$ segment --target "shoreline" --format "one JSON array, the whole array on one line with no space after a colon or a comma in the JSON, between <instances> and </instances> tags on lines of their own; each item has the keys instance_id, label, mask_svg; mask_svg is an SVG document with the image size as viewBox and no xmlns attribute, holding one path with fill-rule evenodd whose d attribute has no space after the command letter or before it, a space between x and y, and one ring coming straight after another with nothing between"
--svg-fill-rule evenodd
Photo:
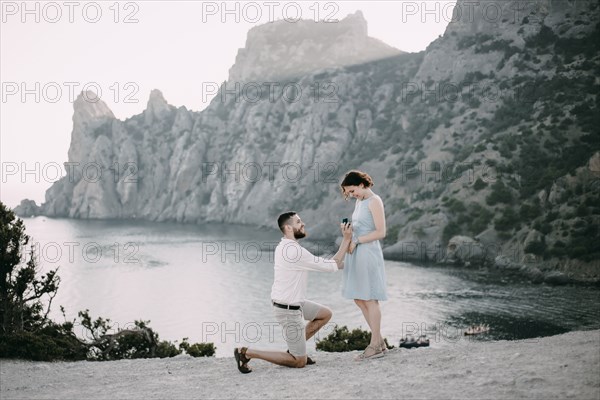
<instances>
[{"instance_id":1,"label":"shoreline","mask_svg":"<svg viewBox=\"0 0 600 400\"><path fill-rule=\"evenodd\" d=\"M600 287L600 275L596 272L599 268L597 263L586 263L576 259L559 259L553 258L530 263L516 262L512 261L503 266L495 265L495 260L487 259L466 264L445 262L427 259L420 256L413 256L389 250L390 246L384 249L384 260L408 263L420 267L440 267L472 269L484 268L492 272L496 270L520 276L531 281L532 284L546 283L552 285L564 285L568 284ZM88 221L93 222L127 224L132 222L151 225L156 224L170 224L191 227L203 227L198 223L171 221L157 221L133 218L71 218L63 216L50 216L38 214L30 217L17 215L20 219L32 219L40 217L61 220ZM319 242L336 243L339 237L309 237L305 239L304 246L316 255L320 256L324 255L319 246ZM257 225L212 221L208 224L254 229L279 235L279 230L265 225Z\"/></svg>"},{"instance_id":2,"label":"shoreline","mask_svg":"<svg viewBox=\"0 0 600 400\"><path fill-rule=\"evenodd\" d=\"M91 399L120 398L257 398L426 398L430 399L467 398L509 399L522 398L553 398L600 399L600 330L589 330L527 340L482 342L474 341L460 341L451 346L408 349L393 348L384 358L357 363L351 360L359 352L339 353L315 352L316 365L298 369L285 368L259 360L251 360L252 373L244 375L237 370L233 357L219 358L194 358L184 355L166 359L145 359L98 362L38 362L0 359L0 397L4 399L72 399L84 397Z\"/></svg>"}]
</instances>

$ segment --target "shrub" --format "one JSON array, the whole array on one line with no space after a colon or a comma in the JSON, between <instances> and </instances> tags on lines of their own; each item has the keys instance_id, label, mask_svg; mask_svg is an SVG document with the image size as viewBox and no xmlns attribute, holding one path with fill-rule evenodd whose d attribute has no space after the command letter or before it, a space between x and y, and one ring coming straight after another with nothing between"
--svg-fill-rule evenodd
<instances>
[{"instance_id":1,"label":"shrub","mask_svg":"<svg viewBox=\"0 0 600 400\"><path fill-rule=\"evenodd\" d=\"M403 210L404 209L408 207L408 206L403 198L396 198L398 199L393 199L388 201L389 206L387 207L392 213Z\"/></svg>"},{"instance_id":2,"label":"shrub","mask_svg":"<svg viewBox=\"0 0 600 400\"><path fill-rule=\"evenodd\" d=\"M383 241L384 241L384 245L388 245L387 246L395 244L398 238L398 234L400 229L400 225L394 225L387 229L386 235Z\"/></svg>"},{"instance_id":3,"label":"shrub","mask_svg":"<svg viewBox=\"0 0 600 400\"><path fill-rule=\"evenodd\" d=\"M536 218L540 215L541 211L539 204L539 203L536 205L532 205L525 203L521 206L519 213L521 217L525 220L530 221Z\"/></svg>"},{"instance_id":4,"label":"shrub","mask_svg":"<svg viewBox=\"0 0 600 400\"><path fill-rule=\"evenodd\" d=\"M209 357L214 356L216 348L213 343L196 343L191 345L187 351L187 353L193 357Z\"/></svg>"},{"instance_id":5,"label":"shrub","mask_svg":"<svg viewBox=\"0 0 600 400\"><path fill-rule=\"evenodd\" d=\"M444 228L442 235L442 239L444 243L448 243L450 239L460 233L461 231L460 225L453 221L450 221Z\"/></svg>"},{"instance_id":6,"label":"shrub","mask_svg":"<svg viewBox=\"0 0 600 400\"><path fill-rule=\"evenodd\" d=\"M170 357L181 353L171 342L158 340L158 334L148 327L146 321L135 321L135 326L130 329L122 329L115 333L108 333L113 330L109 319L99 318L92 320L88 310L79 312L80 324L87 332L84 340L78 339L73 331L75 321L57 324L46 317L49 313L51 300L57 293L60 280L54 269L41 276L38 275L35 253L32 248L29 261L23 262L23 251L29 240L29 236L24 233L23 221L15 217L13 212L0 201L0 273L0 357L20 358L39 361L64 360L111 360L127 358L160 357ZM50 297L45 314L41 298L46 295ZM64 317L64 309L60 307Z\"/></svg>"},{"instance_id":7,"label":"shrub","mask_svg":"<svg viewBox=\"0 0 600 400\"><path fill-rule=\"evenodd\" d=\"M184 338L182 342L179 346L180 349L186 351L186 353L193 357L209 357L214 356L216 348L213 343L195 343L191 345L187 342L187 338Z\"/></svg>"},{"instance_id":8,"label":"shrub","mask_svg":"<svg viewBox=\"0 0 600 400\"><path fill-rule=\"evenodd\" d=\"M66 328L61 325L51 324L35 332L23 331L5 335L0 335L0 358L14 358L25 359L35 361L45 361L62 360L69 361L86 360L87 347L80 342L72 333L69 326Z\"/></svg>"},{"instance_id":9,"label":"shrub","mask_svg":"<svg viewBox=\"0 0 600 400\"><path fill-rule=\"evenodd\" d=\"M479 191L488 186L489 185L480 178L478 178L475 182L473 186L474 189L478 191Z\"/></svg>"},{"instance_id":10,"label":"shrub","mask_svg":"<svg viewBox=\"0 0 600 400\"><path fill-rule=\"evenodd\" d=\"M157 346L156 349L156 354L155 352L156 357L163 358L173 357L177 355L181 354L182 351L179 349L172 343L168 341L160 341Z\"/></svg>"},{"instance_id":11,"label":"shrub","mask_svg":"<svg viewBox=\"0 0 600 400\"><path fill-rule=\"evenodd\" d=\"M485 42L490 40L494 38L492 35L488 34L476 34L478 35L466 36L460 39L457 44L457 48L460 50L473 46L478 46Z\"/></svg>"},{"instance_id":12,"label":"shrub","mask_svg":"<svg viewBox=\"0 0 600 400\"><path fill-rule=\"evenodd\" d=\"M488 127L489 131L493 133L501 132L511 127L519 125L523 121L530 121L533 109L532 106L532 102L526 101L528 99L516 99L508 98L503 103L496 111L493 118L489 122Z\"/></svg>"},{"instance_id":13,"label":"shrub","mask_svg":"<svg viewBox=\"0 0 600 400\"><path fill-rule=\"evenodd\" d=\"M555 43L558 38L551 28L547 27L546 25L542 25L542 26L538 34L537 34L525 39L526 47L544 49L548 46Z\"/></svg>"},{"instance_id":14,"label":"shrub","mask_svg":"<svg viewBox=\"0 0 600 400\"><path fill-rule=\"evenodd\" d=\"M486 203L491 206L495 205L499 203L504 203L508 204L512 203L513 199L511 191L507 188L501 180L497 180L492 186L492 192L488 195L486 199Z\"/></svg>"},{"instance_id":15,"label":"shrub","mask_svg":"<svg viewBox=\"0 0 600 400\"><path fill-rule=\"evenodd\" d=\"M326 338L317 341L316 346L317 350L332 352L343 352L359 350L364 350L369 345L371 338L371 333L357 328L351 331L345 326L339 327L336 325L333 332L329 334ZM395 347L389 345L386 338L384 340L388 349Z\"/></svg>"},{"instance_id":16,"label":"shrub","mask_svg":"<svg viewBox=\"0 0 600 400\"><path fill-rule=\"evenodd\" d=\"M410 222L414 220L418 220L424 213L425 212L421 209L415 208L411 210L411 212L410 216L407 221L408 222Z\"/></svg>"},{"instance_id":17,"label":"shrub","mask_svg":"<svg viewBox=\"0 0 600 400\"><path fill-rule=\"evenodd\" d=\"M471 233L475 235L485 230L494 217L494 213L486 208L483 207L476 203L473 203L471 207L472 211L472 214L478 215L478 217L470 220L469 229Z\"/></svg>"},{"instance_id":18,"label":"shrub","mask_svg":"<svg viewBox=\"0 0 600 400\"><path fill-rule=\"evenodd\" d=\"M540 241L533 241L528 244L525 248L525 252L537 255L543 255L546 249L546 245L544 240Z\"/></svg>"},{"instance_id":19,"label":"shrub","mask_svg":"<svg viewBox=\"0 0 600 400\"><path fill-rule=\"evenodd\" d=\"M516 213L510 208L506 208L503 213L501 217L497 218L494 222L494 226L496 230L506 232L519 227L519 219Z\"/></svg>"},{"instance_id":20,"label":"shrub","mask_svg":"<svg viewBox=\"0 0 600 400\"><path fill-rule=\"evenodd\" d=\"M461 213L466 211L466 208L463 203L458 200L454 199L452 199L446 203L449 208L449 210L456 214Z\"/></svg>"},{"instance_id":21,"label":"shrub","mask_svg":"<svg viewBox=\"0 0 600 400\"><path fill-rule=\"evenodd\" d=\"M394 166L391 166L388 171L386 175L386 178L389 179L393 179L396 175L397 170L396 169Z\"/></svg>"}]
</instances>

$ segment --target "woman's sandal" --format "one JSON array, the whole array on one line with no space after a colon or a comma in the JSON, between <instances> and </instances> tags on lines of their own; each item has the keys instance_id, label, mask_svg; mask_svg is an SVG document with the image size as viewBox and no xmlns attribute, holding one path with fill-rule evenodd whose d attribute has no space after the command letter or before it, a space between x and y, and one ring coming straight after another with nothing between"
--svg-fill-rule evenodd
<instances>
[{"instance_id":1,"label":"woman's sandal","mask_svg":"<svg viewBox=\"0 0 600 400\"><path fill-rule=\"evenodd\" d=\"M354 358L354 361L360 361L379 358L384 356L384 354L380 347L376 347L369 345L366 348L363 353ZM370 355L366 355L366 354L369 349L373 350L375 352L374 353Z\"/></svg>"},{"instance_id":2,"label":"woman's sandal","mask_svg":"<svg viewBox=\"0 0 600 400\"><path fill-rule=\"evenodd\" d=\"M234 356L236 360L238 369L240 372L245 374L249 373L253 370L247 366L247 364L250 360L250 359L246 357L246 355L247 347L243 347L239 349L235 348L234 352Z\"/></svg>"},{"instance_id":3,"label":"woman's sandal","mask_svg":"<svg viewBox=\"0 0 600 400\"><path fill-rule=\"evenodd\" d=\"M381 350L384 354L387 353L388 350L387 345L384 339L380 342L380 346Z\"/></svg>"}]
</instances>

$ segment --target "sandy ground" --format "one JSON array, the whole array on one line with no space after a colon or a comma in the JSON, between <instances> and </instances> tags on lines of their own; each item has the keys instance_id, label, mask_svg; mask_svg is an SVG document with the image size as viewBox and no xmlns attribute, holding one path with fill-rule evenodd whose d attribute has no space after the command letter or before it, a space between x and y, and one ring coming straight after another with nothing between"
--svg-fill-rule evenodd
<instances>
[{"instance_id":1,"label":"sandy ground","mask_svg":"<svg viewBox=\"0 0 600 400\"><path fill-rule=\"evenodd\" d=\"M391 350L384 358L358 363L351 360L357 353L315 353L317 364L300 369L291 369L272 365L259 360L250 361L254 371L246 376L238 372L233 358L193 358L183 355L168 359L148 359L107 362L58 362L54 363L0 360L0 399L82 399L177 398L181 399L204 398L299 398L342 399L354 398L501 399L533 398L544 399L600 399L600 329L521 341L476 342L464 340L437 348L434 341L429 348Z\"/></svg>"}]
</instances>

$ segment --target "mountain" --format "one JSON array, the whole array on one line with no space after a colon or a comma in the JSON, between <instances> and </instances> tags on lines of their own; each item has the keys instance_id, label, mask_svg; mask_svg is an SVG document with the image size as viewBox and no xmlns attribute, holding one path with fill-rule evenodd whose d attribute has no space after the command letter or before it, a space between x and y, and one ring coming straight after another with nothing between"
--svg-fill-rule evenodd
<instances>
[{"instance_id":1,"label":"mountain","mask_svg":"<svg viewBox=\"0 0 600 400\"><path fill-rule=\"evenodd\" d=\"M421 53L401 53L369 38L362 14L353 14L336 26L274 23L253 28L230 73L230 78L206 109L198 113L170 106L157 89L151 93L145 112L123 121L117 120L103 102L89 103L82 94L74 104L73 130L66 176L48 190L39 214L76 218L133 218L194 223L217 221L274 227L278 214L291 208L301 212L313 239L335 238L339 219L352 214L352 204L343 201L338 185L345 171L356 168L366 171L375 179L374 191L384 199L388 234L383 244L385 256L403 260L488 265L525 272L536 282L600 281L600 125L598 97L600 83L599 8L595 1L507 2L497 18L483 17L497 2L485 0L477 4L460 0L446 32ZM258 82L276 82L266 90L257 91ZM357 57L366 47L372 48L361 63ZM459 12L471 8L471 19Z\"/></svg>"},{"instance_id":2,"label":"mountain","mask_svg":"<svg viewBox=\"0 0 600 400\"><path fill-rule=\"evenodd\" d=\"M283 82L287 79L293 79L325 69L355 65L378 60L401 54L402 52L374 38L369 37L367 33L367 23L361 11L357 12L338 22L318 22L306 20L291 23L281 20L252 28L248 33L245 48L239 50L234 65L229 72L228 83L243 82L267 82L272 81Z\"/></svg>"}]
</instances>

